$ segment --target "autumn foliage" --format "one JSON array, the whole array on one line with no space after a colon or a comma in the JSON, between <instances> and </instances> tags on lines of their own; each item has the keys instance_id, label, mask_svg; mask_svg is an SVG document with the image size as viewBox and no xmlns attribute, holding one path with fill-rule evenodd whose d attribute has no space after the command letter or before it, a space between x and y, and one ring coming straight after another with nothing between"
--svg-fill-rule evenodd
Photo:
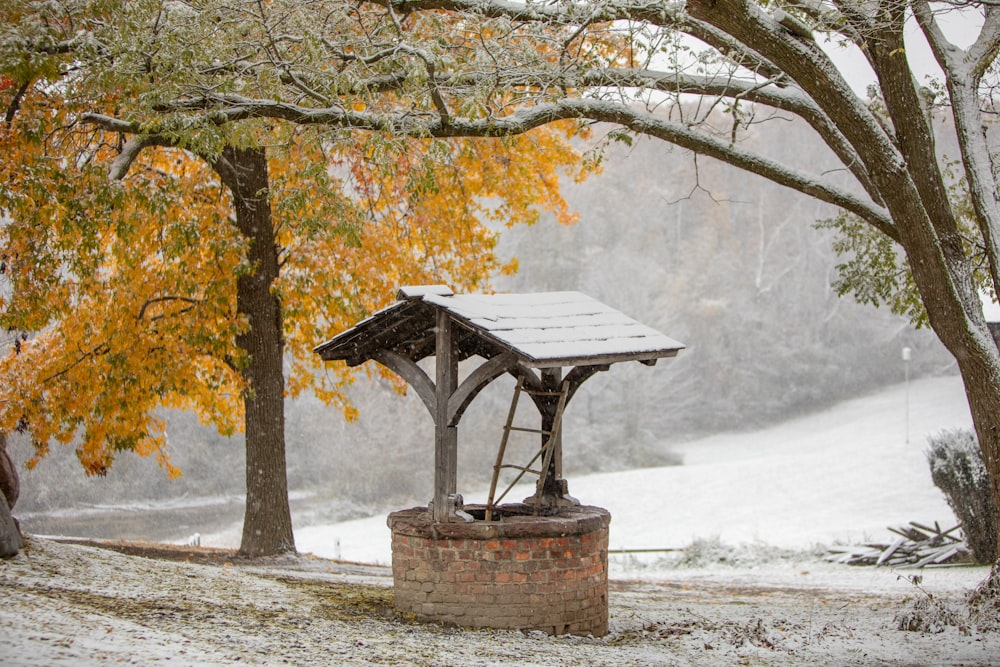
<instances>
[{"instance_id":1,"label":"autumn foliage","mask_svg":"<svg viewBox=\"0 0 1000 667\"><path fill-rule=\"evenodd\" d=\"M154 411L159 406L197 409L202 418L231 433L237 428L240 385L225 361L234 357L233 337L237 329L230 284L240 263L241 247L226 223L227 210L217 186L205 181L205 169L179 151L151 153L127 182L113 183L106 178L106 162L115 155L115 137L70 128L70 109L46 105L47 99L28 99L13 122L0 129L3 155L0 205L8 218L0 229L4 290L0 320L9 338L0 366L3 381L0 400L0 429L30 431L40 458L52 442L74 443L87 474L103 474L118 452L132 450L144 455L155 454L170 474L177 474L166 456L163 423Z\"/></svg>"},{"instance_id":2,"label":"autumn foliage","mask_svg":"<svg viewBox=\"0 0 1000 667\"><path fill-rule=\"evenodd\" d=\"M242 430L243 359L235 337L246 325L236 313L235 276L248 270L244 244L232 223L230 197L206 162L181 149L145 149L122 182L108 181L108 165L120 152L123 137L80 125L74 104L39 86L28 90L11 122L0 125L0 258L0 324L6 332L0 365L0 431L27 430L36 445L32 466L56 443L73 445L87 474L104 474L121 451L155 455L170 475L180 474L170 461L161 407L191 410L227 435ZM440 282L462 289L487 289L492 273L514 269L494 255L498 232L505 224L531 223L545 210L567 223L574 219L558 192L559 179L568 172L580 178L579 156L571 144L572 127L554 127L513 139L479 142L452 140L395 140L375 134L357 134L345 142L274 126L267 134L272 206L281 267L278 285L286 344L286 388L293 395L310 388L352 417L354 410L341 391L354 375L345 368L318 371L313 345L387 303L397 285ZM0 84L0 106L8 109L18 86L8 78Z\"/></svg>"}]
</instances>

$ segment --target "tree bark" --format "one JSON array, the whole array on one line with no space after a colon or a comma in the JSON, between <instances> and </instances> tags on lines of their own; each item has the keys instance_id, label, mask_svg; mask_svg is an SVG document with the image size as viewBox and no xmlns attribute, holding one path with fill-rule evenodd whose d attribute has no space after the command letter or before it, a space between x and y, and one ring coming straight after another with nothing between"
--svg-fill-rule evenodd
<instances>
[{"instance_id":1,"label":"tree bark","mask_svg":"<svg viewBox=\"0 0 1000 667\"><path fill-rule=\"evenodd\" d=\"M23 542L19 528L11 513L19 494L19 478L15 467L6 450L6 433L0 431L0 558L7 558L15 556L23 546Z\"/></svg>"},{"instance_id":2,"label":"tree bark","mask_svg":"<svg viewBox=\"0 0 1000 667\"><path fill-rule=\"evenodd\" d=\"M0 430L0 494L5 497L9 509L12 511L19 497L20 487L20 481L17 469L6 449L7 445L7 434Z\"/></svg>"},{"instance_id":3,"label":"tree bark","mask_svg":"<svg viewBox=\"0 0 1000 667\"><path fill-rule=\"evenodd\" d=\"M258 557L295 552L289 503L285 456L283 352L284 348L281 303L273 288L279 274L278 248L269 201L266 153L262 147L244 149L227 146L212 166L233 195L237 227L247 242L248 270L237 276L237 312L247 319L248 329L237 337L237 345L246 354L245 365L240 368L248 384L244 395L246 442L246 502L240 556Z\"/></svg>"},{"instance_id":4,"label":"tree bark","mask_svg":"<svg viewBox=\"0 0 1000 667\"><path fill-rule=\"evenodd\" d=\"M0 496L0 558L10 558L16 555L23 546L23 540L17 525L12 516L6 500L1 494Z\"/></svg>"}]
</instances>

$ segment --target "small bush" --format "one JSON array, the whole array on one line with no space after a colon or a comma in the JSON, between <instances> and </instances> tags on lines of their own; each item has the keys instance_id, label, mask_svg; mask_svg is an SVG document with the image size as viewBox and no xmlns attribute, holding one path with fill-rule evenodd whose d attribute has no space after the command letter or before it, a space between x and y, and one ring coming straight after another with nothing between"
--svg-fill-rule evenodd
<instances>
[{"instance_id":1,"label":"small bush","mask_svg":"<svg viewBox=\"0 0 1000 667\"><path fill-rule=\"evenodd\" d=\"M661 565L669 565L678 569L693 568L708 568L718 566L741 568L752 568L771 563L783 561L793 561L814 560L818 554L814 551L799 551L772 546L762 542L744 543L734 546L722 542L718 536L696 539L679 554L661 561Z\"/></svg>"},{"instance_id":2,"label":"small bush","mask_svg":"<svg viewBox=\"0 0 1000 667\"><path fill-rule=\"evenodd\" d=\"M949 505L962 524L967 544L977 562L983 564L993 564L996 555L997 539L994 510L987 472L975 434L970 429L947 430L929 438L930 447L927 452L933 482L944 494Z\"/></svg>"},{"instance_id":3,"label":"small bush","mask_svg":"<svg viewBox=\"0 0 1000 667\"><path fill-rule=\"evenodd\" d=\"M968 608L971 621L980 632L1000 632L1000 568L994 567L989 577L968 595Z\"/></svg>"}]
</instances>

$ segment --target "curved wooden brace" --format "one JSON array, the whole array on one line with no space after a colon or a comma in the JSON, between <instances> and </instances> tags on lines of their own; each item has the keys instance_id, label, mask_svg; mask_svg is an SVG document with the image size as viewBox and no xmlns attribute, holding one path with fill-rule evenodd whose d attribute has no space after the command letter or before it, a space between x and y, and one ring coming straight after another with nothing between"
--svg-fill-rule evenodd
<instances>
[{"instance_id":1,"label":"curved wooden brace","mask_svg":"<svg viewBox=\"0 0 1000 667\"><path fill-rule=\"evenodd\" d=\"M483 363L464 380L448 400L448 426L456 426L467 408L478 394L494 380L505 373L509 373L516 378L523 373L525 377L524 387L539 391L543 389L541 377L534 370L518 366L516 354L505 352ZM380 349L371 358L402 377L417 393L433 418L436 413L436 394L434 384L424 370L411 359L393 351ZM609 370L609 365L576 366L564 377L569 383L568 403L582 383L598 372ZM544 412L545 397L532 396L533 401L540 412Z\"/></svg>"},{"instance_id":2,"label":"curved wooden brace","mask_svg":"<svg viewBox=\"0 0 1000 667\"><path fill-rule=\"evenodd\" d=\"M569 389L566 401L568 404L582 384L588 379L599 372L608 371L611 365L589 365L587 366L578 366L573 368L566 376L565 381L569 382Z\"/></svg>"},{"instance_id":3,"label":"curved wooden brace","mask_svg":"<svg viewBox=\"0 0 1000 667\"><path fill-rule=\"evenodd\" d=\"M567 405L580 387L587 379L600 372L609 370L610 365L589 365L575 367L563 378L569 385L566 401ZM529 369L522 369L517 372L511 371L515 377L522 371L526 372L524 385L527 389L535 391L542 391L546 389L543 385L540 377ZM532 400L539 412L544 414L547 406L552 404L552 397L531 395Z\"/></svg>"},{"instance_id":4,"label":"curved wooden brace","mask_svg":"<svg viewBox=\"0 0 1000 667\"><path fill-rule=\"evenodd\" d=\"M401 376L417 393L434 419L436 412L436 396L434 384L424 370L417 365L413 360L409 358L390 350L378 350L371 356L374 360Z\"/></svg>"},{"instance_id":5,"label":"curved wooden brace","mask_svg":"<svg viewBox=\"0 0 1000 667\"><path fill-rule=\"evenodd\" d=\"M516 379L523 374L524 378L524 387L525 389L542 391L542 384L539 374L533 369L524 367L510 368L509 373Z\"/></svg>"},{"instance_id":6,"label":"curved wooden brace","mask_svg":"<svg viewBox=\"0 0 1000 667\"><path fill-rule=\"evenodd\" d=\"M464 380L448 400L448 426L457 426L464 412L480 391L495 379L516 367L517 356L511 352L504 352L483 363Z\"/></svg>"}]
</instances>

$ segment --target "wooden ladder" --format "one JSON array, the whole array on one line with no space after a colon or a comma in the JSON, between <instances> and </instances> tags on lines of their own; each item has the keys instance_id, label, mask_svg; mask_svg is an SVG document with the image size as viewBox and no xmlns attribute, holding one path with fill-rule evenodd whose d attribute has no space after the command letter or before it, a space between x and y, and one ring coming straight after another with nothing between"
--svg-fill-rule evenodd
<instances>
[{"instance_id":1,"label":"wooden ladder","mask_svg":"<svg viewBox=\"0 0 1000 667\"><path fill-rule=\"evenodd\" d=\"M559 391L533 390L524 387L525 375L521 374L518 379L505 425L492 474L490 489L485 512L485 521L491 521L494 509L520 480L527 473L537 474L535 514L539 511L538 501L541 497L546 474L551 464L562 425L562 418L567 399L569 383L565 381L561 384ZM541 429L519 427L513 425L519 399L522 392L535 396L559 396L551 431ZM539 434L546 437L541 446L530 461L524 466L504 463L504 458L511 431ZM500 495L495 498L500 472L504 469L513 469L519 471L517 475ZM537 469L530 468L541 458L541 466Z\"/></svg>"}]
</instances>

